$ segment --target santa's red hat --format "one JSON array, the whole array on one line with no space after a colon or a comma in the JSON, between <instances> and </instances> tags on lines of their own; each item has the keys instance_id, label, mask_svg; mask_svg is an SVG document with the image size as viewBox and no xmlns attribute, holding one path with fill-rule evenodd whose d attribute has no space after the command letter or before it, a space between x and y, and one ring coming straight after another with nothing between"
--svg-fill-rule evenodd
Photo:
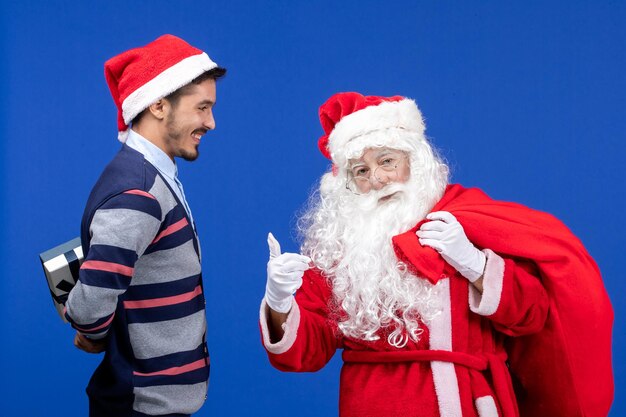
<instances>
[{"instance_id":1,"label":"santa's red hat","mask_svg":"<svg viewBox=\"0 0 626 417\"><path fill-rule=\"evenodd\" d=\"M320 107L319 112L320 121L325 133L318 141L318 146L322 154L340 166L344 164L348 158L359 157L358 153L369 147L389 147L409 151L414 150L414 145L406 141L425 140L424 133L425 128L421 113L413 100L400 96L387 97L373 96L366 96L353 92L344 92L333 95Z\"/></svg>"},{"instance_id":2,"label":"santa's red hat","mask_svg":"<svg viewBox=\"0 0 626 417\"><path fill-rule=\"evenodd\" d=\"M216 63L211 60L207 54L175 36L167 34L144 46L129 50L108 60L105 64L105 74L106 80L118 110L118 137L120 141L125 142L129 123L139 114L153 103L186 85L205 72L217 67Z\"/></svg>"}]
</instances>

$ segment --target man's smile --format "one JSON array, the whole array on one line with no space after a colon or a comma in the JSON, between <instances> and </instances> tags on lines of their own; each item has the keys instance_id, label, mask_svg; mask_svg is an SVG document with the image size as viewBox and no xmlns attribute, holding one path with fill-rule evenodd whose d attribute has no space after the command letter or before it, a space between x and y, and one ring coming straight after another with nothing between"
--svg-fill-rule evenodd
<instances>
[{"instance_id":1,"label":"man's smile","mask_svg":"<svg viewBox=\"0 0 626 417\"><path fill-rule=\"evenodd\" d=\"M201 141L202 137L207 131L208 130L202 129L198 129L193 132L191 136L194 139L199 143Z\"/></svg>"}]
</instances>

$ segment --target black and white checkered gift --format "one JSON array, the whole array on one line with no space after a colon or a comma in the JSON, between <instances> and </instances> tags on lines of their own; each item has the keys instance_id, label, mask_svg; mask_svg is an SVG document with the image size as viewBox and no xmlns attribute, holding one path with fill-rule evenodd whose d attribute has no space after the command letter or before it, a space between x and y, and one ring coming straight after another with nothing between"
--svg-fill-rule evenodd
<instances>
[{"instance_id":1,"label":"black and white checkered gift","mask_svg":"<svg viewBox=\"0 0 626 417\"><path fill-rule=\"evenodd\" d=\"M40 258L42 263L54 305L64 322L67 322L63 314L64 306L70 291L74 286L78 279L79 269L84 257L80 239L78 237L51 249L40 254Z\"/></svg>"}]
</instances>

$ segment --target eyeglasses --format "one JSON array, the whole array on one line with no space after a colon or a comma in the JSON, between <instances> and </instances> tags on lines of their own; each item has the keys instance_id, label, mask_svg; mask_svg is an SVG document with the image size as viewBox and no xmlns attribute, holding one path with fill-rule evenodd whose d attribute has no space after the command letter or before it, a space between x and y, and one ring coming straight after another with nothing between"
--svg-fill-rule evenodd
<instances>
[{"instance_id":1,"label":"eyeglasses","mask_svg":"<svg viewBox=\"0 0 626 417\"><path fill-rule=\"evenodd\" d=\"M406 155L398 153L387 154L381 157L376 168L372 171L367 165L358 165L347 171L346 189L358 195L365 194L370 191L360 191L371 184L374 180L381 184L385 185L389 184L396 175L391 175L396 173L397 168L402 161L406 158Z\"/></svg>"}]
</instances>

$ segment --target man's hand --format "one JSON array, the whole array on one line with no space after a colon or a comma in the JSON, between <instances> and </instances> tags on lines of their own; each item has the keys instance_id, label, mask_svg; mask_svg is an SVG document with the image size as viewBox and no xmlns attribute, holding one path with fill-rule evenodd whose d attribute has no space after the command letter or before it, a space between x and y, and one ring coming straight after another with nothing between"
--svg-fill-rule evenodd
<instances>
[{"instance_id":1,"label":"man's hand","mask_svg":"<svg viewBox=\"0 0 626 417\"><path fill-rule=\"evenodd\" d=\"M433 248L452 266L471 282L478 280L483 274L486 262L486 257L484 253L476 248L468 239L461 224L457 220L451 213L443 211L429 213L426 218L432 221L424 223L416 233L419 239L420 244Z\"/></svg>"},{"instance_id":2,"label":"man's hand","mask_svg":"<svg viewBox=\"0 0 626 417\"><path fill-rule=\"evenodd\" d=\"M265 298L268 305L274 311L281 313L288 313L291 308L291 298L294 293L302 284L302 278L305 271L309 268L310 258L296 253L287 253L281 254L280 244L270 232L268 235L268 242L270 254L267 266L267 280Z\"/></svg>"},{"instance_id":3,"label":"man's hand","mask_svg":"<svg viewBox=\"0 0 626 417\"><path fill-rule=\"evenodd\" d=\"M106 348L106 338L96 340L87 338L87 337L77 332L74 339L74 345L79 349L84 351L88 353L94 353L94 354L103 352Z\"/></svg>"}]
</instances>

